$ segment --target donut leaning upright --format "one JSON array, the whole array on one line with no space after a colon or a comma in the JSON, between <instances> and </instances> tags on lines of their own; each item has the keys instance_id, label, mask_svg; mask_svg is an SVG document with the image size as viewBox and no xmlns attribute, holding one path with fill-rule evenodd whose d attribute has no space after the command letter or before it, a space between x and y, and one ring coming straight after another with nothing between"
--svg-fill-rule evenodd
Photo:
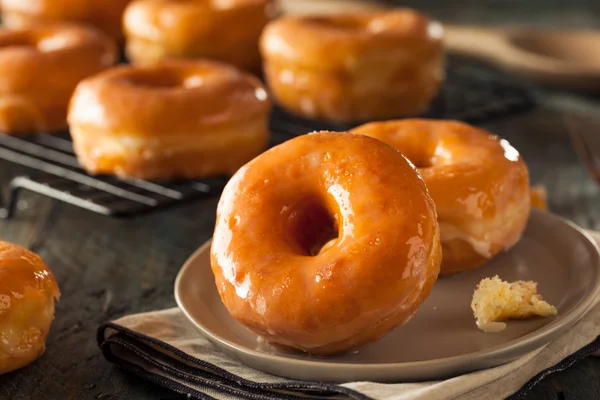
<instances>
[{"instance_id":1,"label":"donut leaning upright","mask_svg":"<svg viewBox=\"0 0 600 400\"><path fill-rule=\"evenodd\" d=\"M509 249L520 239L526 226L530 211L529 176L527 166L517 150L507 141L478 128L456 121L408 119L395 121L369 123L353 129L353 133L365 135L378 139L399 150L418 167L436 205L440 226L443 255L441 274L446 275L471 269L481 266L501 252Z\"/></svg>"},{"instance_id":2,"label":"donut leaning upright","mask_svg":"<svg viewBox=\"0 0 600 400\"><path fill-rule=\"evenodd\" d=\"M398 151L377 140L364 136L346 133L318 132L294 138L265 152L241 168L228 183L220 199L211 251L211 265L222 301L235 319L268 341L318 355L334 354L357 348L382 336L409 319L428 295L438 275L441 252L435 206L417 172Z\"/></svg>"}]
</instances>

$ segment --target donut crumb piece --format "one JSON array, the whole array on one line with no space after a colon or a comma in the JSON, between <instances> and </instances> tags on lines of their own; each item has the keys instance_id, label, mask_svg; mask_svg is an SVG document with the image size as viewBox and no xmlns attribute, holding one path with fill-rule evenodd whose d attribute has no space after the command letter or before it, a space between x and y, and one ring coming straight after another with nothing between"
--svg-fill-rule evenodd
<instances>
[{"instance_id":1,"label":"donut crumb piece","mask_svg":"<svg viewBox=\"0 0 600 400\"><path fill-rule=\"evenodd\" d=\"M518 281L511 283L501 280L497 275L492 278L484 278L478 285L474 293L471 305L478 328L485 332L500 332L506 328L506 323L502 322L511 319L524 319L536 316L547 317L557 315L557 309L542 299L541 295L537 293L537 282L529 281Z\"/></svg>"}]
</instances>

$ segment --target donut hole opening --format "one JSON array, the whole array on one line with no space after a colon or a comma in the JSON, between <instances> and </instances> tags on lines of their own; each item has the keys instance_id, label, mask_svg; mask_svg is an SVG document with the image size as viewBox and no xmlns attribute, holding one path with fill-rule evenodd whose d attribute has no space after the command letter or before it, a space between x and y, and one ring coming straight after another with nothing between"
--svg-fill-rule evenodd
<instances>
[{"instance_id":1,"label":"donut hole opening","mask_svg":"<svg viewBox=\"0 0 600 400\"><path fill-rule=\"evenodd\" d=\"M407 157L416 168L419 169L429 168L433 166L433 163L431 158L427 157L418 157L413 159Z\"/></svg>"},{"instance_id":2,"label":"donut hole opening","mask_svg":"<svg viewBox=\"0 0 600 400\"><path fill-rule=\"evenodd\" d=\"M419 31L426 21L417 13L406 11L400 11L389 13L374 13L367 15L337 15L333 17L323 16L310 17L309 22L324 27L347 31L364 31L372 34L376 34L382 32L387 32L401 34L409 34L416 31Z\"/></svg>"},{"instance_id":3,"label":"donut hole opening","mask_svg":"<svg viewBox=\"0 0 600 400\"><path fill-rule=\"evenodd\" d=\"M50 52L62 49L77 46L80 42L82 40L73 33L67 32L62 32L54 34L47 35L39 39L35 45L39 51L44 52Z\"/></svg>"},{"instance_id":4,"label":"donut hole opening","mask_svg":"<svg viewBox=\"0 0 600 400\"><path fill-rule=\"evenodd\" d=\"M13 35L8 35L0 39L0 48L19 47L26 47L35 48L37 45L35 41L27 35L15 34Z\"/></svg>"},{"instance_id":5,"label":"donut hole opening","mask_svg":"<svg viewBox=\"0 0 600 400\"><path fill-rule=\"evenodd\" d=\"M164 73L154 73L150 71L139 71L139 73L135 75L129 76L127 79L128 83L137 86L149 88L173 88L177 87L182 86L182 81L180 77L174 74Z\"/></svg>"},{"instance_id":6,"label":"donut hole opening","mask_svg":"<svg viewBox=\"0 0 600 400\"><path fill-rule=\"evenodd\" d=\"M160 73L157 71L138 71L137 75L132 75L127 78L128 83L137 86L148 88L162 89L181 88L191 88L198 87L204 84L205 79L202 75L196 74L182 76L181 74L173 73L162 71Z\"/></svg>"},{"instance_id":7,"label":"donut hole opening","mask_svg":"<svg viewBox=\"0 0 600 400\"><path fill-rule=\"evenodd\" d=\"M426 152L403 151L400 148L400 151L406 159L410 161L416 168L420 169L429 168L433 166L433 155L429 154Z\"/></svg>"},{"instance_id":8,"label":"donut hole opening","mask_svg":"<svg viewBox=\"0 0 600 400\"><path fill-rule=\"evenodd\" d=\"M369 25L369 21L364 18L360 18L356 16L349 15L341 16L341 15L333 18L325 16L319 16L310 18L309 21L310 23L324 27L337 29L341 30L350 31L362 30L367 29Z\"/></svg>"},{"instance_id":9,"label":"donut hole opening","mask_svg":"<svg viewBox=\"0 0 600 400\"><path fill-rule=\"evenodd\" d=\"M315 256L324 252L334 245L339 235L336 221L334 217L325 206L324 204L314 199L308 199L300 204L290 215L290 231L292 234L292 240L299 249L301 254L307 256Z\"/></svg>"},{"instance_id":10,"label":"donut hole opening","mask_svg":"<svg viewBox=\"0 0 600 400\"><path fill-rule=\"evenodd\" d=\"M62 49L76 46L81 43L81 38L72 32L46 33L38 35L34 33L18 32L13 32L13 34L7 35L0 39L0 48L18 47L35 49L41 52L50 52Z\"/></svg>"}]
</instances>

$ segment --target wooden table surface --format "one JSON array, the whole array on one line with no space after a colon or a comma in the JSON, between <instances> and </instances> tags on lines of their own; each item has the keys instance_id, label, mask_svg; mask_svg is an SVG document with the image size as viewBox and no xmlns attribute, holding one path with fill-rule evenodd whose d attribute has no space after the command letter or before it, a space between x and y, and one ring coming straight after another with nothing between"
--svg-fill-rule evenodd
<instances>
[{"instance_id":1,"label":"wooden table surface","mask_svg":"<svg viewBox=\"0 0 600 400\"><path fill-rule=\"evenodd\" d=\"M96 346L95 331L99 324L126 314L165 308L174 306L173 281L182 263L196 248L210 237L215 220L216 197L179 208L126 220L111 219L25 191L16 219L0 222L0 238L24 245L39 253L52 268L60 285L63 297L59 304L44 357L27 368L0 377L0 399L174 399L178 397L121 371L104 360ZM575 115L580 112L594 111L600 104L597 99L545 90L540 95L543 106L533 111L487 122L483 126L512 142L522 153L530 168L533 184L544 184L548 190L551 210L586 228L600 229L600 190L584 169L571 147L568 129L592 129L600 132L600 119L582 122ZM460 1L422 0L404 2L423 9L444 20L467 23L481 22L492 23L510 22L593 27L600 27L600 1L509 1ZM562 372L548 376L525 399L600 399L600 358L589 358ZM0 184L25 170L0 160Z\"/></svg>"}]
</instances>

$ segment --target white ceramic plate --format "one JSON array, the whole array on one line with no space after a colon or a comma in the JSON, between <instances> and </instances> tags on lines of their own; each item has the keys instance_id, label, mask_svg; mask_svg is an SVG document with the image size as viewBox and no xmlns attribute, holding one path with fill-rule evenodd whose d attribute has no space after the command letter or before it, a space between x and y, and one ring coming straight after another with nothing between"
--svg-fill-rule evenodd
<instances>
[{"instance_id":1,"label":"white ceramic plate","mask_svg":"<svg viewBox=\"0 0 600 400\"><path fill-rule=\"evenodd\" d=\"M412 319L380 340L365 347L358 352L329 358L316 358L304 354L283 351L264 344L230 316L220 300L210 266L210 243L205 243L183 266L175 283L175 295L178 305L193 324L218 348L249 366L273 374L295 379L325 381L356 381L363 380L387 382L440 379L509 362L551 341L577 322L588 309L600 291L600 256L598 247L587 234L572 224L554 215L534 210L523 238L513 249L497 258L484 267L437 281L431 294ZM472 295L477 283L483 278L497 275L506 280L533 280L539 283L538 289L545 299L558 308L558 316L521 321L510 321L506 330L499 333L483 333L477 329L470 306Z\"/></svg>"}]
</instances>

